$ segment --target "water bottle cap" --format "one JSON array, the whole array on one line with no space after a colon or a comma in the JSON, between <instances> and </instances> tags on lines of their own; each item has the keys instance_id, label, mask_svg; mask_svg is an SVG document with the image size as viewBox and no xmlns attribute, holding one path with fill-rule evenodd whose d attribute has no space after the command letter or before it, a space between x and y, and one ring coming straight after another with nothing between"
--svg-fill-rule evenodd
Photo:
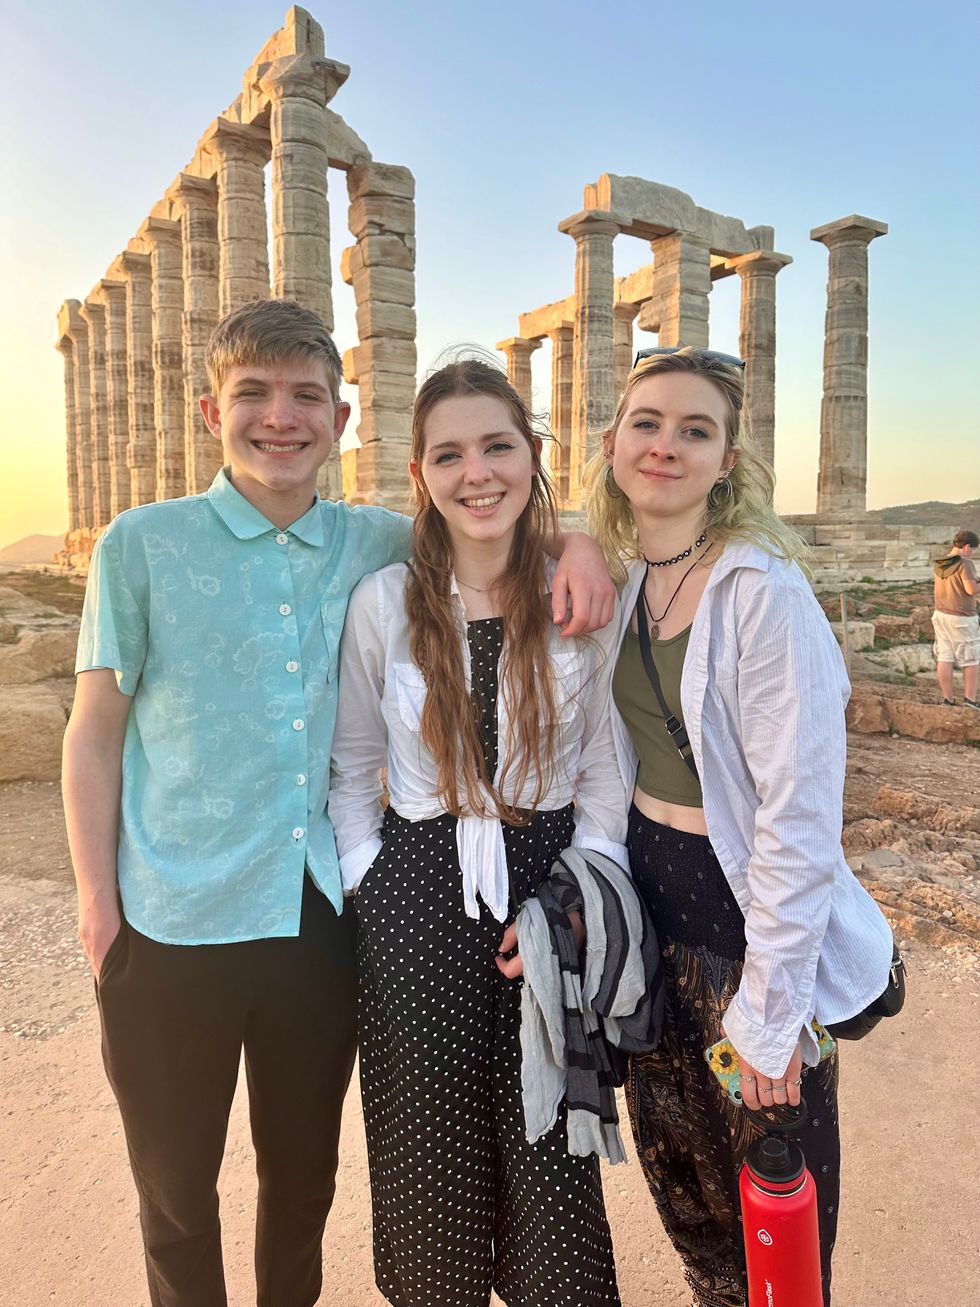
<instances>
[{"instance_id":1,"label":"water bottle cap","mask_svg":"<svg viewBox=\"0 0 980 1307\"><path fill-rule=\"evenodd\" d=\"M750 1169L759 1180L781 1186L790 1184L801 1177L805 1169L805 1161L803 1153L799 1146L783 1137L770 1135L755 1141L747 1151L746 1160Z\"/></svg>"}]
</instances>

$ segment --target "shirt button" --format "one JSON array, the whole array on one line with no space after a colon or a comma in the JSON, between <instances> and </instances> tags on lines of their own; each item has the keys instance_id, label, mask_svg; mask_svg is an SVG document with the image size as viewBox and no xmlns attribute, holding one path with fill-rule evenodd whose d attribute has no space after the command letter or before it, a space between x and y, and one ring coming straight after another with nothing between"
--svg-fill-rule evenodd
<instances>
[{"instance_id":1,"label":"shirt button","mask_svg":"<svg viewBox=\"0 0 980 1307\"><path fill-rule=\"evenodd\" d=\"M292 610L290 605L286 603L282 603L279 607L278 611L283 616L290 615Z\"/></svg>"},{"instance_id":2,"label":"shirt button","mask_svg":"<svg viewBox=\"0 0 980 1307\"><path fill-rule=\"evenodd\" d=\"M287 672L292 673L296 672L298 670L299 666L298 662L291 660L286 663L285 668Z\"/></svg>"},{"instance_id":3,"label":"shirt button","mask_svg":"<svg viewBox=\"0 0 980 1307\"><path fill-rule=\"evenodd\" d=\"M302 839L305 833L305 828L297 827L293 829L292 834L293 838L296 840Z\"/></svg>"},{"instance_id":4,"label":"shirt button","mask_svg":"<svg viewBox=\"0 0 980 1307\"><path fill-rule=\"evenodd\" d=\"M278 544L283 545L288 543L288 536L284 533L281 532L276 535L275 539Z\"/></svg>"},{"instance_id":5,"label":"shirt button","mask_svg":"<svg viewBox=\"0 0 980 1307\"><path fill-rule=\"evenodd\" d=\"M305 723L303 719L295 719L292 724L293 729L296 731L301 731L305 728Z\"/></svg>"},{"instance_id":6,"label":"shirt button","mask_svg":"<svg viewBox=\"0 0 980 1307\"><path fill-rule=\"evenodd\" d=\"M296 782L298 786L302 786L306 784L307 778L305 774L299 773L296 778Z\"/></svg>"}]
</instances>

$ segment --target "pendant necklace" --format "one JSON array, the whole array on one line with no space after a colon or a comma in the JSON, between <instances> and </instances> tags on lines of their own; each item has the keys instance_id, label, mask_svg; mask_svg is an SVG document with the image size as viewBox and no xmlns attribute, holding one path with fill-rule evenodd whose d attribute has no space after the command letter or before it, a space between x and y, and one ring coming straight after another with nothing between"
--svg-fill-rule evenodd
<instances>
[{"instance_id":1,"label":"pendant necklace","mask_svg":"<svg viewBox=\"0 0 980 1307\"><path fill-rule=\"evenodd\" d=\"M660 633L660 624L666 617L681 587L689 574L699 564L697 559L684 573L669 600L662 614L658 618L653 614L646 591L646 578L644 578L644 602L650 621L650 634L652 640L658 640ZM648 566L656 566L659 564L648 564Z\"/></svg>"}]
</instances>

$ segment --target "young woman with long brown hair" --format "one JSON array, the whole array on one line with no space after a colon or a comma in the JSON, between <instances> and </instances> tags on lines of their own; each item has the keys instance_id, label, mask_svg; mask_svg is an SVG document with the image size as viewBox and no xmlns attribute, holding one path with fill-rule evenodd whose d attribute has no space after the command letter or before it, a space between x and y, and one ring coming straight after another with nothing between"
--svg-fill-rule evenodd
<instances>
[{"instance_id":1,"label":"young woman with long brown hair","mask_svg":"<svg viewBox=\"0 0 980 1307\"><path fill-rule=\"evenodd\" d=\"M533 1146L526 1139L521 1099L520 992L496 965L505 927L569 844L591 847L625 865L626 797L616 763L609 716L609 646L619 624L585 641L562 641L553 623L548 596L553 568L544 548L556 531L555 500L540 458L541 441L524 404L499 368L472 357L441 367L420 388L413 415L411 465L416 505L413 561L369 576L352 595L342 649L330 806L345 885L357 893L362 1092L371 1176L376 1284L394 1307L487 1307L492 1289L511 1307L584 1307L620 1303L596 1157L569 1156L563 1117ZM390 805L381 817L379 772L386 766Z\"/></svg>"},{"instance_id":2,"label":"young woman with long brown hair","mask_svg":"<svg viewBox=\"0 0 980 1307\"><path fill-rule=\"evenodd\" d=\"M683 1259L697 1307L744 1307L747 1290L736 1175L747 1148L767 1124L730 1101L705 1060L705 1051L727 1036L740 1061L744 1107L779 1117L804 1100L810 1112L799 1137L817 1188L825 1303L830 1302L830 1260L836 1231L839 1173L836 1054L821 1062L811 1020L830 1023L852 1018L885 990L891 958L891 934L877 906L852 875L841 851L847 681L839 649L801 568L803 544L772 510L773 471L756 456L742 422L744 364L728 356L685 348L652 350L635 365L590 473L589 524L623 586L620 653L613 679L615 741L624 784L634 791L627 844L634 883L650 912L662 950L666 994L664 1035L655 1051L633 1057L627 1094L640 1160L668 1234Z\"/></svg>"}]
</instances>

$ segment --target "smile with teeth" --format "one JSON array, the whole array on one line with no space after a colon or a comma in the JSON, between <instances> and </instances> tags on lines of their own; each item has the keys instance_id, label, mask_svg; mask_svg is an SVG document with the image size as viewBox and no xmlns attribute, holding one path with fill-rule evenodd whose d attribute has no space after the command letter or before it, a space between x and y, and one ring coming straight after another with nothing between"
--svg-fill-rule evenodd
<instances>
[{"instance_id":1,"label":"smile with teeth","mask_svg":"<svg viewBox=\"0 0 980 1307\"><path fill-rule=\"evenodd\" d=\"M256 441L255 446L260 450L264 452L277 453L292 453L300 451L306 447L305 442L286 444Z\"/></svg>"},{"instance_id":2,"label":"smile with teeth","mask_svg":"<svg viewBox=\"0 0 980 1307\"><path fill-rule=\"evenodd\" d=\"M486 508L493 507L503 499L503 492L494 495L468 499L463 499L460 501L465 506L469 508Z\"/></svg>"}]
</instances>

